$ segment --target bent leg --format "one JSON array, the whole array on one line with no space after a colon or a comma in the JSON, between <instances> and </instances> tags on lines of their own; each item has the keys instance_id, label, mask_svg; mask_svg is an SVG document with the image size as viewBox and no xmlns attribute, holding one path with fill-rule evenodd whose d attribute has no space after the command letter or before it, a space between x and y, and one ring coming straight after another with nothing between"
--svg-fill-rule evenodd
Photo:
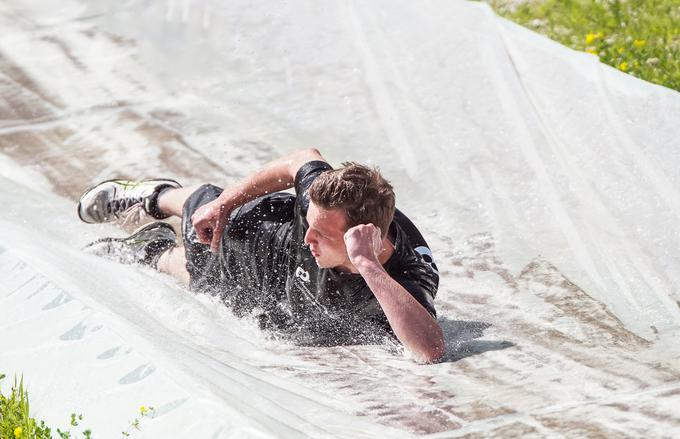
<instances>
[{"instance_id":1,"label":"bent leg","mask_svg":"<svg viewBox=\"0 0 680 439\"><path fill-rule=\"evenodd\" d=\"M185 252L183 247L173 247L162 254L158 260L156 267L159 272L171 275L173 277L186 286L188 286L190 281L190 275L186 268L186 259Z\"/></svg>"},{"instance_id":2,"label":"bent leg","mask_svg":"<svg viewBox=\"0 0 680 439\"><path fill-rule=\"evenodd\" d=\"M158 260L156 267L158 271L172 276L187 286L190 284L191 276L187 268L187 261L191 260L192 268L202 270L208 259L206 255L209 251L207 246L200 244L196 238L194 230L190 220L192 214L198 207L216 198L222 189L208 185L196 186L198 187L176 188L165 190L158 196L157 203L158 209L165 214L172 215L182 218L181 240L185 245L181 247L174 247L163 253ZM190 197L188 211L184 212L185 205Z\"/></svg>"},{"instance_id":3,"label":"bent leg","mask_svg":"<svg viewBox=\"0 0 680 439\"><path fill-rule=\"evenodd\" d=\"M187 199L197 190L198 186L192 187L167 189L160 194L157 202L158 208L163 214L176 216L181 218L184 204Z\"/></svg>"},{"instance_id":4,"label":"bent leg","mask_svg":"<svg viewBox=\"0 0 680 439\"><path fill-rule=\"evenodd\" d=\"M203 185L196 188L169 189L158 195L158 207L163 213L182 217L181 240L183 247L175 247L163 253L158 260L156 267L158 271L172 276L184 284L192 287L192 289L201 290L205 286L217 285L214 280L223 277L219 255L212 253L209 246L203 244L197 239L196 232L191 221L192 214L201 206L216 199L221 193L222 189L212 185Z\"/></svg>"}]
</instances>

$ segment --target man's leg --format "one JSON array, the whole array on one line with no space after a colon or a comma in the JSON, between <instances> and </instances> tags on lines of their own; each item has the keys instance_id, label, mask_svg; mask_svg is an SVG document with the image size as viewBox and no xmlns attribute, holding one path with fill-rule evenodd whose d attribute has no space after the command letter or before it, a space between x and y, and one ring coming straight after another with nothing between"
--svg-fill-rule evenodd
<instances>
[{"instance_id":1,"label":"man's leg","mask_svg":"<svg viewBox=\"0 0 680 439\"><path fill-rule=\"evenodd\" d=\"M173 247L162 254L158 260L156 267L159 272L168 274L180 281L183 285L188 286L190 281L190 275L186 268L186 259L185 252L183 247Z\"/></svg>"},{"instance_id":2,"label":"man's leg","mask_svg":"<svg viewBox=\"0 0 680 439\"><path fill-rule=\"evenodd\" d=\"M173 247L164 252L160 257L156 265L156 269L160 272L170 275L178 280L183 284L189 286L190 276L186 268L186 259L185 252L183 247ZM183 214L183 207L187 199L195 192L198 187L190 187L186 188L171 188L164 191L159 195L157 202L159 211L167 215L176 216L181 218Z\"/></svg>"},{"instance_id":3,"label":"man's leg","mask_svg":"<svg viewBox=\"0 0 680 439\"><path fill-rule=\"evenodd\" d=\"M187 269L187 259L185 247L173 247L164 252L160 257L156 265L156 269L160 272L170 275L178 280L183 284L188 286L190 282L190 275ZM170 188L160 193L157 200L157 204L158 208L163 214L175 216L182 218L185 203L189 197L198 190L200 186L186 188ZM215 192L210 190L208 193Z\"/></svg>"},{"instance_id":4,"label":"man's leg","mask_svg":"<svg viewBox=\"0 0 680 439\"><path fill-rule=\"evenodd\" d=\"M198 187L183 188L171 188L164 191L159 195L157 203L160 211L165 214L179 217L182 218L183 208L184 204L188 197L194 193Z\"/></svg>"},{"instance_id":5,"label":"man's leg","mask_svg":"<svg viewBox=\"0 0 680 439\"><path fill-rule=\"evenodd\" d=\"M108 258L123 263L135 263L153 268L160 272L171 275L185 285L189 285L190 277L186 267L185 247L177 247L177 236L172 226L164 222L157 222L148 224L128 237L124 238L102 238L83 247L85 252Z\"/></svg>"},{"instance_id":6,"label":"man's leg","mask_svg":"<svg viewBox=\"0 0 680 439\"><path fill-rule=\"evenodd\" d=\"M185 203L200 187L183 188L173 180L149 180L138 182L131 182L120 180L109 180L90 189L82 196L78 208L79 215L83 221L92 223L97 222L107 222L124 215L129 206L135 203L154 218L159 219L175 216L182 218ZM147 225L126 238L103 238L87 245L85 251L125 263L137 263L149 266L174 277L184 284L189 284L190 276L186 268L188 257L186 248L177 246L177 237L169 223L156 222ZM189 208L193 209L218 196L222 189L212 186L206 186L206 190L202 192ZM192 255L201 249L190 248Z\"/></svg>"}]
</instances>

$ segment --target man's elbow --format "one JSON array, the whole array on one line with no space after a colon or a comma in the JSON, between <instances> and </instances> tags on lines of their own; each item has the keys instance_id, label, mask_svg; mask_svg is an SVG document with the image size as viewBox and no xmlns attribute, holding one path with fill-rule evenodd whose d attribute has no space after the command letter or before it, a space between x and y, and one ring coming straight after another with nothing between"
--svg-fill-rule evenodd
<instances>
[{"instance_id":1,"label":"man's elbow","mask_svg":"<svg viewBox=\"0 0 680 439\"><path fill-rule=\"evenodd\" d=\"M421 360L424 363L434 363L440 361L444 355L445 351L445 346L443 341L439 342L432 346L423 353Z\"/></svg>"},{"instance_id":2,"label":"man's elbow","mask_svg":"<svg viewBox=\"0 0 680 439\"><path fill-rule=\"evenodd\" d=\"M317 160L324 160L323 157L318 149L313 147L309 148L305 148L299 149L295 151L295 155L301 160L306 160L310 161Z\"/></svg>"},{"instance_id":3,"label":"man's elbow","mask_svg":"<svg viewBox=\"0 0 680 439\"><path fill-rule=\"evenodd\" d=\"M433 335L431 341L418 352L417 358L419 362L426 363L434 363L440 361L444 355L445 351L445 345L443 331L438 326L437 329Z\"/></svg>"},{"instance_id":4,"label":"man's elbow","mask_svg":"<svg viewBox=\"0 0 680 439\"><path fill-rule=\"evenodd\" d=\"M287 156L286 159L289 174L294 179L300 167L309 162L316 161L326 161L317 148L308 148L306 149L302 149L296 150Z\"/></svg>"}]
</instances>

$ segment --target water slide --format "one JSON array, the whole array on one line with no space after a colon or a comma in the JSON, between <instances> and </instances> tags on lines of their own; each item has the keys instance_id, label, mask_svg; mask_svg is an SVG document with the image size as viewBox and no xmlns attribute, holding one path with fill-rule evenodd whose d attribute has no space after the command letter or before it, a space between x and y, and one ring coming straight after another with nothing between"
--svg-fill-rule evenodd
<instances>
[{"instance_id":1,"label":"water slide","mask_svg":"<svg viewBox=\"0 0 680 439\"><path fill-rule=\"evenodd\" d=\"M96 437L120 437L143 405L156 408L131 434L139 438L456 437L677 437L680 433L680 251L680 93L629 76L496 16L485 4L465 1L330 1L262 2L202 0L27 0L0 2L0 371L9 376L1 384L5 392L13 375L24 373L35 416L62 427L71 412L81 413ZM430 243L443 278L435 304L448 346L442 363L420 366L395 344L316 347L288 341L260 331L252 320L237 318L213 298L188 292L169 278L146 269L120 265L84 254L79 248L100 236L125 236L120 227L79 223L74 208L80 192L105 178L172 177L188 185L208 182L227 186L283 153L314 145L334 164L352 160L379 165L397 189L397 205L413 219Z\"/></svg>"}]
</instances>

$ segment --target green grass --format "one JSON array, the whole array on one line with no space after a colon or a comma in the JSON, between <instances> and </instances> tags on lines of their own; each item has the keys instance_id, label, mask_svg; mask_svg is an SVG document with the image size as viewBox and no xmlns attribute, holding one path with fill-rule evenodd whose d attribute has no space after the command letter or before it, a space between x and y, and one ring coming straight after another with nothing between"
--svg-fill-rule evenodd
<instances>
[{"instance_id":1,"label":"green grass","mask_svg":"<svg viewBox=\"0 0 680 439\"><path fill-rule=\"evenodd\" d=\"M5 396L0 390L0 439L52 439L52 428L48 427L44 421L38 421L30 415L28 394L24 386L23 377L17 382L16 376L12 385L9 395ZM60 439L70 439L76 437L71 435L71 431L57 428L56 433ZM82 415L78 415L71 413L69 425L73 427L79 426L79 422L83 419ZM82 437L85 439L91 439L91 430L82 430ZM5 378L5 374L0 374L0 381Z\"/></svg>"},{"instance_id":2,"label":"green grass","mask_svg":"<svg viewBox=\"0 0 680 439\"><path fill-rule=\"evenodd\" d=\"M636 77L680 91L680 0L485 0L500 15L547 36L574 49L588 52L598 56L601 61Z\"/></svg>"},{"instance_id":3,"label":"green grass","mask_svg":"<svg viewBox=\"0 0 680 439\"><path fill-rule=\"evenodd\" d=\"M38 422L29 415L29 408L28 395L24 387L23 380L23 376L18 384L16 379L9 395L7 397L0 393L0 438L5 439L21 439L25 438L36 439L51 439L51 429L45 425L43 421ZM0 375L0 379L4 379L4 375Z\"/></svg>"},{"instance_id":4,"label":"green grass","mask_svg":"<svg viewBox=\"0 0 680 439\"><path fill-rule=\"evenodd\" d=\"M30 415L28 394L24 386L23 377L17 382L16 377L9 393L6 397L0 389L0 439L52 439L56 437L63 439L76 439L79 428L83 439L92 439L92 432L88 429L83 430L79 425L83 418L82 415L71 414L68 429L56 429L57 436L52 436L52 428L48 427L44 421L38 421ZM141 406L137 417L130 421L128 427L121 432L121 438L125 439L131 437L135 431L141 430L142 420L154 418L156 413L154 407L148 406ZM5 375L0 373L0 382L4 379Z\"/></svg>"}]
</instances>

